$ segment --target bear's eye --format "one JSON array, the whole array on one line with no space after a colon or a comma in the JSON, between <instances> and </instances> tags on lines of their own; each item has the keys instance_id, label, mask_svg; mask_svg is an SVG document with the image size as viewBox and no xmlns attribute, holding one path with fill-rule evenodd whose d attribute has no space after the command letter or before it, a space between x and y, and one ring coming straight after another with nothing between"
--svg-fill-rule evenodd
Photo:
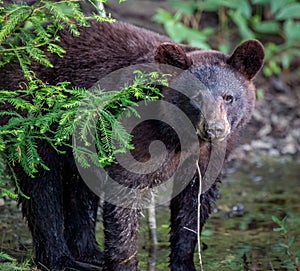
<instances>
[{"instance_id":1,"label":"bear's eye","mask_svg":"<svg viewBox=\"0 0 300 271\"><path fill-rule=\"evenodd\" d=\"M228 94L229 95L225 95L224 94L223 99L227 104L231 104L233 102L234 98L233 96Z\"/></svg>"}]
</instances>

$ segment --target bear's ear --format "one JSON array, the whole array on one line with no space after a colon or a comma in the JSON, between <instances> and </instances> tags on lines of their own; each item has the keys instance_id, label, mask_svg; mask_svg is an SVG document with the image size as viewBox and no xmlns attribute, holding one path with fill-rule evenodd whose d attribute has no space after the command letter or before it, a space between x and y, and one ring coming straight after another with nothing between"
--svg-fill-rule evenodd
<instances>
[{"instance_id":1,"label":"bear's ear","mask_svg":"<svg viewBox=\"0 0 300 271\"><path fill-rule=\"evenodd\" d=\"M256 75L263 65L264 57L264 48L262 44L258 41L256 40L248 40L243 43L236 48L233 53L229 58L227 62L229 64L243 74L246 78L251 79Z\"/></svg>"},{"instance_id":2,"label":"bear's ear","mask_svg":"<svg viewBox=\"0 0 300 271\"><path fill-rule=\"evenodd\" d=\"M174 43L166 42L161 44L155 49L154 56L155 61L161 64L168 64L185 70L189 68L192 64L192 59L188 56L186 54L184 50L178 45Z\"/></svg>"}]
</instances>

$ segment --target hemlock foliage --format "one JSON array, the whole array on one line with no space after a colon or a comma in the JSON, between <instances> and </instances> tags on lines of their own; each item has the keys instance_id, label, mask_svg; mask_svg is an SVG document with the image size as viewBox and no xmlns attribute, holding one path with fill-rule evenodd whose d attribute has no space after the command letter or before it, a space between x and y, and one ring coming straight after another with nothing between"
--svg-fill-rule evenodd
<instances>
[{"instance_id":1,"label":"hemlock foliage","mask_svg":"<svg viewBox=\"0 0 300 271\"><path fill-rule=\"evenodd\" d=\"M0 127L0 196L8 195L13 196L12 192L6 187L8 175L12 176L18 189L17 179L14 173L14 165L19 163L29 176L34 177L40 168L49 169L38 154L38 145L41 140L46 141L58 152L63 154L66 147L72 147L76 159L84 167L88 167L92 163L98 166L105 166L115 162L114 155L134 147L130 142L131 138L120 123L118 119L125 108L134 114L138 114L134 107L139 105L133 100L155 100L160 98L161 94L154 84L166 85L167 81L165 76L160 75L156 72L146 73L135 71L133 83L125 86L120 90L106 92L100 89L95 89L92 93L86 89L78 88L70 88L68 82L61 82L56 85L51 85L39 79L30 68L31 60L36 61L48 67L53 67L43 50L45 50L63 57L65 51L55 43L59 40L59 31L66 27L74 36L80 35L77 26L89 26L89 19L113 21L110 16L103 18L98 15L87 17L80 11L79 0L63 1L54 2L41 0L30 6L23 4L13 4L6 6L0 1L0 66L4 66L12 60L17 59L23 72L26 83L13 91L0 88L0 105L8 105L10 110L0 110L0 118L6 118L7 122ZM98 153L90 152L89 147L91 141L95 142ZM71 139L75 129L78 135L71 146ZM8 166L5 171L4 160ZM17 189L20 195L21 190Z\"/></svg>"}]
</instances>

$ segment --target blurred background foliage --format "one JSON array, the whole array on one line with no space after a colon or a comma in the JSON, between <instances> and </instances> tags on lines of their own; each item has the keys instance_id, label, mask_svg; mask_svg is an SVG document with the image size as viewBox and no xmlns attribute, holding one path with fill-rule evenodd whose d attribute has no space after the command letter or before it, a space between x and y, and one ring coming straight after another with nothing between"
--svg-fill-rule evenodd
<instances>
[{"instance_id":1,"label":"blurred background foliage","mask_svg":"<svg viewBox=\"0 0 300 271\"><path fill-rule=\"evenodd\" d=\"M159 9L153 19L157 22L163 24L166 32L174 41L208 49L213 48L228 54L232 50L231 45L246 39L258 39L264 43L266 54L265 65L263 71L264 75L268 77L274 75L288 72L291 63L294 57L300 57L300 2L296 0L233 0L229 1L215 0L207 0L201 1L197 0L187 1L167 0L168 3L176 12L171 12L165 9ZM214 19L218 20L217 21L216 27L208 22ZM207 19L209 15L213 19Z\"/></svg>"}]
</instances>

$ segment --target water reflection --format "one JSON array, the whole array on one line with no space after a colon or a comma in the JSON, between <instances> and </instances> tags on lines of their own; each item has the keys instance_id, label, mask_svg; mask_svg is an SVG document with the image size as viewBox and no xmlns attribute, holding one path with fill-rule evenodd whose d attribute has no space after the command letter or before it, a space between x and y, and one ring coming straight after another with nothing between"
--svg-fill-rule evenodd
<instances>
[{"instance_id":1,"label":"water reflection","mask_svg":"<svg viewBox=\"0 0 300 271\"><path fill-rule=\"evenodd\" d=\"M268 157L257 157L252 163L242 163L234 162L228 170L227 175L223 181L220 198L216 205L215 213L211 217L207 224L203 233L202 240L207 249L203 252L204 270L209 271L221 270L225 271L236 270L255 271L278 270L282 271L289 270L295 270L290 259L280 244L283 240L279 233L273 232L273 228L278 226L272 221L272 215L282 218L288 215L288 226L290 236L295 236L296 240L292 247L294 254L300 258L300 203L299 199L300 191L300 161L281 161ZM168 270L167 260L169 255L168 238L168 221L169 213L167 207L157 209L159 250L158 248L155 270ZM149 270L147 266L148 248L150 243L147 239L149 235L146 226L141 231L140 246L141 270ZM197 264L197 257L195 253L195 261Z\"/></svg>"},{"instance_id":2,"label":"water reflection","mask_svg":"<svg viewBox=\"0 0 300 271\"><path fill-rule=\"evenodd\" d=\"M256 157L253 162L233 162L227 171L227 175L222 184L221 195L214 212L205 227L202 237L203 247L207 248L202 252L204 271L214 271L218 270L227 271L235 270L242 271L260 271L273 270L280 271L295 270L289 258L280 244L283 240L279 233L273 232L275 225L271 218L272 215L282 218L287 215L288 221L289 234L296 238L293 247L294 254L300 258L300 173L299 169L300 161L283 161L275 160L269 157ZM151 245L149 229L145 217L144 226L140 229L139 251L140 271L164 271L169 270L168 259L170 251L168 242L169 222L169 213L168 206L156 208L158 246L157 250ZM1 236L0 251L4 251L21 260L32 257L31 240L27 227L15 202L0 207L0 232ZM100 244L103 244L102 225L98 222L97 231L97 238ZM197 263L197 256L195 252L195 263Z\"/></svg>"}]
</instances>

